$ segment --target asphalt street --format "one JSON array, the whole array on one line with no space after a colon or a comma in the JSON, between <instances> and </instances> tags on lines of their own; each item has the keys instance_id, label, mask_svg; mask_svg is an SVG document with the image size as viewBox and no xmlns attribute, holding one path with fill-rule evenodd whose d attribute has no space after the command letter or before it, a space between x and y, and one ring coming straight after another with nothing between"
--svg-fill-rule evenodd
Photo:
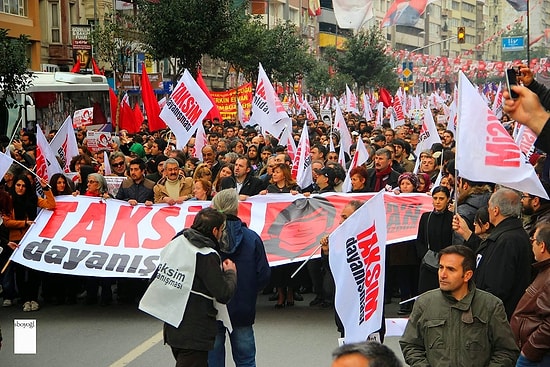
<instances>
[{"instance_id":1,"label":"asphalt street","mask_svg":"<svg viewBox=\"0 0 550 367\"><path fill-rule=\"evenodd\" d=\"M120 367L124 366L137 367L163 367L174 366L174 361L169 348L162 343L162 323L155 319L137 310L136 306L115 304L107 307L78 305L66 306L44 305L39 312L23 312L19 306L0 308L0 322L4 339L3 346L0 352L0 367L63 367L67 366L90 367ZM331 353L337 346L338 333L335 326L333 309L309 308L308 304L314 295L306 294L304 302L296 302L295 307L278 310L274 308L274 302L268 302L268 296L259 295L255 329L257 348L257 366L262 367L277 367L300 366L310 367L331 366ZM35 318L37 331L37 353L28 355L14 354L14 320L26 320ZM397 341L398 337L388 337L386 343L402 358ZM395 298L394 303L386 307L387 317L394 317L397 307ZM226 366L234 366L228 354Z\"/></svg>"}]
</instances>

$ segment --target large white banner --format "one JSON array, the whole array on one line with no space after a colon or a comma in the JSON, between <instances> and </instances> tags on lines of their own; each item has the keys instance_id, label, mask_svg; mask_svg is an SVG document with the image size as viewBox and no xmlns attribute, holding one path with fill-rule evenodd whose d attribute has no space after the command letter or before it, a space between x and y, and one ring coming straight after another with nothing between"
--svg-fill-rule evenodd
<instances>
[{"instance_id":1,"label":"large white banner","mask_svg":"<svg viewBox=\"0 0 550 367\"><path fill-rule=\"evenodd\" d=\"M183 149L196 130L199 122L201 123L213 105L209 98L202 90L187 69L186 69L160 114L161 119L170 127L177 139L176 145L178 149Z\"/></svg>"},{"instance_id":2,"label":"large white banner","mask_svg":"<svg viewBox=\"0 0 550 367\"><path fill-rule=\"evenodd\" d=\"M384 299L386 232L386 219L384 201L384 194L380 192L356 211L329 236L330 252L329 263L336 284L335 307L345 329L345 343L361 342L366 340L369 335L381 328Z\"/></svg>"},{"instance_id":3,"label":"large white banner","mask_svg":"<svg viewBox=\"0 0 550 367\"><path fill-rule=\"evenodd\" d=\"M20 243L20 247L14 254L13 260L26 266L46 272L93 276L149 278L157 265L160 252L172 239L176 233L191 226L197 212L211 204L207 201L187 201L180 205L156 204L152 206L139 205L131 206L126 202L113 199L102 200L98 198L83 196L57 196L55 211L42 210ZM301 195L279 194L259 195L239 203L239 218L263 239L270 266L305 260L312 254L319 258L318 247L320 239L337 228L342 210L351 199L367 201L374 195L370 193L360 194L329 194L317 195L307 198ZM431 197L425 194L401 194L385 193L384 199L387 218L388 244L416 238L418 222L422 213L432 209Z\"/></svg>"}]
</instances>

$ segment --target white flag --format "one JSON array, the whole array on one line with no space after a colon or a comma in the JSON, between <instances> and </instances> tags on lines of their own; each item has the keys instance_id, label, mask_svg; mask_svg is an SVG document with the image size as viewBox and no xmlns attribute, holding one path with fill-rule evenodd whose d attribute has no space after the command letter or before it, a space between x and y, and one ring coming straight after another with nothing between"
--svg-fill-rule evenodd
<instances>
[{"instance_id":1,"label":"white flag","mask_svg":"<svg viewBox=\"0 0 550 367\"><path fill-rule=\"evenodd\" d=\"M36 172L37 176L47 181L56 173L64 173L50 145L44 135L40 127L41 126L36 126L37 131L36 136L37 143L36 154Z\"/></svg>"},{"instance_id":2,"label":"white flag","mask_svg":"<svg viewBox=\"0 0 550 367\"><path fill-rule=\"evenodd\" d=\"M286 125L291 126L291 121L282 103L278 97L261 64L260 65L257 86L253 100L251 112L252 112L251 121L252 122L261 126L268 132L278 138Z\"/></svg>"},{"instance_id":3,"label":"white flag","mask_svg":"<svg viewBox=\"0 0 550 367\"><path fill-rule=\"evenodd\" d=\"M463 73L460 71L459 86L459 119L457 134L456 168L460 176L473 181L492 182L534 195L548 199L548 196L535 172L533 167L522 154L520 149Z\"/></svg>"},{"instance_id":4,"label":"white flag","mask_svg":"<svg viewBox=\"0 0 550 367\"><path fill-rule=\"evenodd\" d=\"M350 154L350 148L352 144L352 138L350 134L349 129L344 118L341 110L338 104L336 107L334 125L335 129L339 132L340 136L340 150L346 153ZM331 141L332 143L332 138Z\"/></svg>"},{"instance_id":5,"label":"white flag","mask_svg":"<svg viewBox=\"0 0 550 367\"><path fill-rule=\"evenodd\" d=\"M384 117L383 113L384 111L384 107L383 102L379 102L377 106L377 109L375 121L375 128L380 127L382 127Z\"/></svg>"},{"instance_id":6,"label":"white flag","mask_svg":"<svg viewBox=\"0 0 550 367\"><path fill-rule=\"evenodd\" d=\"M358 29L363 26L366 22L374 16L373 9L373 0L333 0L334 13L339 27L345 29Z\"/></svg>"},{"instance_id":7,"label":"white flag","mask_svg":"<svg viewBox=\"0 0 550 367\"><path fill-rule=\"evenodd\" d=\"M5 153L0 152L0 177L4 177L4 176L11 166L14 161L10 156Z\"/></svg>"},{"instance_id":8,"label":"white flag","mask_svg":"<svg viewBox=\"0 0 550 367\"><path fill-rule=\"evenodd\" d=\"M381 328L384 298L386 243L387 232L386 225L386 215L383 190L358 209L329 236L330 250L329 263L336 284L335 303L336 310L343 324L345 331L345 343L361 342L366 340L369 335Z\"/></svg>"},{"instance_id":9,"label":"white flag","mask_svg":"<svg viewBox=\"0 0 550 367\"><path fill-rule=\"evenodd\" d=\"M342 192L350 192L352 189L350 173L352 169L363 164L368 161L369 157L368 151L367 151L362 139L357 139L356 151L351 162L345 179L342 186Z\"/></svg>"},{"instance_id":10,"label":"white flag","mask_svg":"<svg viewBox=\"0 0 550 367\"><path fill-rule=\"evenodd\" d=\"M70 163L73 157L77 156L79 154L78 145L74 131L71 117L68 116L50 143L50 145L55 154L60 157L64 172L70 172Z\"/></svg>"},{"instance_id":11,"label":"white flag","mask_svg":"<svg viewBox=\"0 0 550 367\"><path fill-rule=\"evenodd\" d=\"M362 96L364 110L363 111L363 117L368 121L372 120L373 113L371 108L369 100L366 94L364 92Z\"/></svg>"},{"instance_id":12,"label":"white flag","mask_svg":"<svg viewBox=\"0 0 550 367\"><path fill-rule=\"evenodd\" d=\"M346 83L346 112L352 112L357 114L359 113L357 103L357 99L356 97L350 89Z\"/></svg>"},{"instance_id":13,"label":"white flag","mask_svg":"<svg viewBox=\"0 0 550 367\"><path fill-rule=\"evenodd\" d=\"M307 121L305 121L295 157L294 157L292 169L292 175L296 180L301 189L307 187L313 183L312 174L311 162L309 137L308 130Z\"/></svg>"},{"instance_id":14,"label":"white flag","mask_svg":"<svg viewBox=\"0 0 550 367\"><path fill-rule=\"evenodd\" d=\"M177 149L183 149L196 130L212 107L213 105L208 97L193 78L186 68L184 73L160 114L160 118L170 127L176 137Z\"/></svg>"}]
</instances>

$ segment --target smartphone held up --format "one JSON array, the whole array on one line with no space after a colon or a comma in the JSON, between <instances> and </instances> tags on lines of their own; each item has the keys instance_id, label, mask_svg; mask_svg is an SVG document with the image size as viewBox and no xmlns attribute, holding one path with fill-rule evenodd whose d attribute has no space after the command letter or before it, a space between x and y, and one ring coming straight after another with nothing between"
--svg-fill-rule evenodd
<instances>
[{"instance_id":1,"label":"smartphone held up","mask_svg":"<svg viewBox=\"0 0 550 367\"><path fill-rule=\"evenodd\" d=\"M510 88L514 85L518 85L518 78L517 78L520 74L519 68L515 67L506 70L506 80L508 92L511 98L516 99L520 96Z\"/></svg>"}]
</instances>

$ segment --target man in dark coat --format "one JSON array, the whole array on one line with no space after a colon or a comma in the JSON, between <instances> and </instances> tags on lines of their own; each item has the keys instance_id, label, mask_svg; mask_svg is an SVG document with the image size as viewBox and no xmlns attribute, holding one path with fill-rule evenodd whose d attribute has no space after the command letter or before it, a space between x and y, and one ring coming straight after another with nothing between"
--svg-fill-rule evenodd
<instances>
[{"instance_id":1,"label":"man in dark coat","mask_svg":"<svg viewBox=\"0 0 550 367\"><path fill-rule=\"evenodd\" d=\"M493 294L501 299L504 304L508 320L512 315L514 309L531 281L531 266L533 259L529 238L523 227L520 219L521 209L520 196L511 189L501 188L494 193L489 200L489 220L495 227L484 241L476 235L472 233L464 244L476 251L477 255L476 261L477 265L474 275L474 280L477 287ZM457 214L453 220L453 227L455 231L461 228L461 221L464 225L464 220Z\"/></svg>"},{"instance_id":2,"label":"man in dark coat","mask_svg":"<svg viewBox=\"0 0 550 367\"><path fill-rule=\"evenodd\" d=\"M397 187L398 178L400 174L392 169L392 152L382 147L375 152L374 162L374 168L367 170L366 192L377 192L383 189L387 186L393 188Z\"/></svg>"},{"instance_id":3,"label":"man in dark coat","mask_svg":"<svg viewBox=\"0 0 550 367\"><path fill-rule=\"evenodd\" d=\"M177 328L167 323L164 324L164 340L171 348L176 361L176 367L208 367L208 351L213 349L217 329L216 316L218 312L214 305L213 299L223 304L228 303L235 291L237 279L235 263L228 259L224 260L222 265L219 255L215 252L211 252L205 255L197 251L195 271L191 290L181 322ZM212 208L206 208L198 212L191 227L180 232L176 237L183 236L194 246L199 249L208 247L218 249L225 225L225 215Z\"/></svg>"},{"instance_id":4,"label":"man in dark coat","mask_svg":"<svg viewBox=\"0 0 550 367\"><path fill-rule=\"evenodd\" d=\"M263 242L257 234L246 226L238 216L238 196L234 189L225 189L216 194L212 201L212 207L227 215L225 234L220 243L220 252L222 259L229 258L235 263L239 276L237 280L236 292L227 306L233 330L229 335L233 357L236 366L254 366L256 350L253 327L256 311L256 301L258 292L266 286L270 279L271 271L267 259ZM225 351L226 327L218 321L218 332L213 350L209 351L208 367L225 367Z\"/></svg>"}]
</instances>

